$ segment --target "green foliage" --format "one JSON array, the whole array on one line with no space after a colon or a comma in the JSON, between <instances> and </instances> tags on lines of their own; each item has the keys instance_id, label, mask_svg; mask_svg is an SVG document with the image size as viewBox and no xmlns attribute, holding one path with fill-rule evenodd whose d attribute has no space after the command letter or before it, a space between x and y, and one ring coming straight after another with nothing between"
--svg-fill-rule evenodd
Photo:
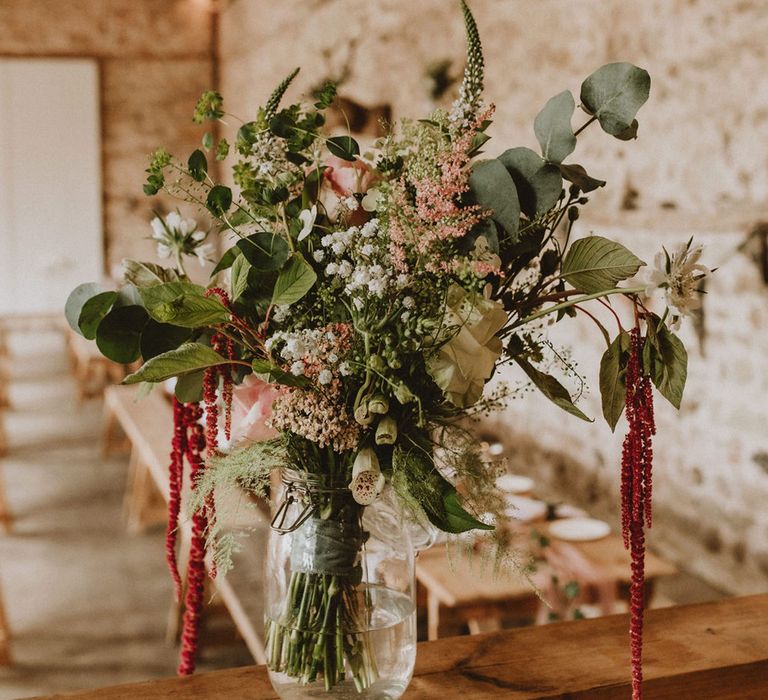
<instances>
[{"instance_id":1,"label":"green foliage","mask_svg":"<svg viewBox=\"0 0 768 700\"><path fill-rule=\"evenodd\" d=\"M90 340L95 339L97 329L100 323L114 305L118 298L118 293L111 291L100 293L90 298L84 303L78 319L78 326L83 336Z\"/></svg>"},{"instance_id":2,"label":"green foliage","mask_svg":"<svg viewBox=\"0 0 768 700\"><path fill-rule=\"evenodd\" d=\"M191 403L203 401L203 390L204 370L197 370L178 377L174 389L174 393L177 399L183 403Z\"/></svg>"},{"instance_id":3,"label":"green foliage","mask_svg":"<svg viewBox=\"0 0 768 700\"><path fill-rule=\"evenodd\" d=\"M213 146L214 142L214 138L212 132L206 132L201 139L201 143L204 149L209 152Z\"/></svg>"},{"instance_id":4,"label":"green foliage","mask_svg":"<svg viewBox=\"0 0 768 700\"><path fill-rule=\"evenodd\" d=\"M286 262L290 255L290 249L285 239L276 234L264 233L257 233L240 240L236 245L242 254L256 270L267 271L279 270Z\"/></svg>"},{"instance_id":5,"label":"green foliage","mask_svg":"<svg viewBox=\"0 0 768 700\"><path fill-rule=\"evenodd\" d=\"M326 143L327 147L331 154L348 161L355 161L360 152L359 144L351 136L338 136L327 139Z\"/></svg>"},{"instance_id":6,"label":"green foliage","mask_svg":"<svg viewBox=\"0 0 768 700\"><path fill-rule=\"evenodd\" d=\"M194 342L188 342L175 349L156 356L148 360L135 372L124 379L123 384L133 384L146 381L155 383L217 365L230 364L229 360L220 355L209 346Z\"/></svg>"},{"instance_id":7,"label":"green foliage","mask_svg":"<svg viewBox=\"0 0 768 700\"><path fill-rule=\"evenodd\" d=\"M223 161L228 156L230 149L230 145L226 138L221 138L217 145L216 152L215 156L217 161Z\"/></svg>"},{"instance_id":8,"label":"green foliage","mask_svg":"<svg viewBox=\"0 0 768 700\"><path fill-rule=\"evenodd\" d=\"M179 277L175 270L151 263L142 262L124 258L123 263L125 281L133 285L137 288L146 287L164 283L178 281Z\"/></svg>"},{"instance_id":9,"label":"green foliage","mask_svg":"<svg viewBox=\"0 0 768 700\"><path fill-rule=\"evenodd\" d=\"M129 305L114 308L104 317L98 326L96 333L97 346L102 354L112 361L123 364L128 364L140 358L140 348L141 336L145 326L149 319L147 312L143 307L136 305Z\"/></svg>"},{"instance_id":10,"label":"green foliage","mask_svg":"<svg viewBox=\"0 0 768 700\"><path fill-rule=\"evenodd\" d=\"M531 380L536 387L552 402L567 412L579 418L588 422L593 421L581 411L573 402L566 388L555 378L539 370L531 364L528 360L521 356L515 356L514 360L523 370Z\"/></svg>"},{"instance_id":11,"label":"green foliage","mask_svg":"<svg viewBox=\"0 0 768 700\"><path fill-rule=\"evenodd\" d=\"M588 193L600 187L605 186L606 182L602 180L596 179L589 176L583 166L576 164L559 164L559 169L563 178L569 181L583 192Z\"/></svg>"},{"instance_id":12,"label":"green foliage","mask_svg":"<svg viewBox=\"0 0 768 700\"><path fill-rule=\"evenodd\" d=\"M171 164L172 158L170 154L163 148L157 148L150 156L150 161L149 166L146 171L148 174L147 181L143 188L145 195L152 196L157 194L164 185L164 170Z\"/></svg>"},{"instance_id":13,"label":"green foliage","mask_svg":"<svg viewBox=\"0 0 768 700\"><path fill-rule=\"evenodd\" d=\"M80 328L79 323L80 317L83 307L88 300L100 293L101 289L96 283L84 283L77 286L70 294L65 304L65 316L71 328L79 334L83 334Z\"/></svg>"},{"instance_id":14,"label":"green foliage","mask_svg":"<svg viewBox=\"0 0 768 700\"><path fill-rule=\"evenodd\" d=\"M648 334L643 351L643 362L645 371L649 373L654 384L659 391L676 409L680 409L687 376L688 354L681 340L654 315L648 322Z\"/></svg>"},{"instance_id":15,"label":"green foliage","mask_svg":"<svg viewBox=\"0 0 768 700\"><path fill-rule=\"evenodd\" d=\"M222 95L215 91L206 91L201 96L195 108L193 119L194 123L201 124L207 120L217 120L224 116Z\"/></svg>"},{"instance_id":16,"label":"green foliage","mask_svg":"<svg viewBox=\"0 0 768 700\"><path fill-rule=\"evenodd\" d=\"M634 119L639 109L648 99L650 88L650 76L646 71L628 63L611 63L601 67L586 79L581 87L581 103L588 113L596 117L604 131L612 135L625 137L630 134L629 138L633 138L632 129L636 135L637 126Z\"/></svg>"},{"instance_id":17,"label":"green foliage","mask_svg":"<svg viewBox=\"0 0 768 700\"><path fill-rule=\"evenodd\" d=\"M624 410L626 401L626 385L625 380L630 338L627 332L622 331L609 346L602 357L600 362L599 379L603 415L613 432Z\"/></svg>"},{"instance_id":18,"label":"green foliage","mask_svg":"<svg viewBox=\"0 0 768 700\"><path fill-rule=\"evenodd\" d=\"M243 255L237 255L231 267L231 298L233 302L241 297L248 287L248 279L249 273L252 268L251 264L247 260Z\"/></svg>"},{"instance_id":19,"label":"green foliage","mask_svg":"<svg viewBox=\"0 0 768 700\"><path fill-rule=\"evenodd\" d=\"M232 202L232 192L229 187L222 185L216 185L209 191L206 202L209 210L215 217L220 217L230 209Z\"/></svg>"},{"instance_id":20,"label":"green foliage","mask_svg":"<svg viewBox=\"0 0 768 700\"><path fill-rule=\"evenodd\" d=\"M467 43L467 60L461 90L464 101L469 108L469 113L464 113L467 117L473 114L480 103L484 87L484 61L482 47L476 22L465 0L461 0L461 7L464 18Z\"/></svg>"},{"instance_id":21,"label":"green foliage","mask_svg":"<svg viewBox=\"0 0 768 700\"><path fill-rule=\"evenodd\" d=\"M324 81L323 85L313 94L316 100L314 107L321 110L326 109L331 106L336 96L337 92L336 84L332 81Z\"/></svg>"},{"instance_id":22,"label":"green foliage","mask_svg":"<svg viewBox=\"0 0 768 700\"><path fill-rule=\"evenodd\" d=\"M269 121L276 113L283 96L292 82L299 72L300 68L296 68L278 85L270 96L264 108L265 120Z\"/></svg>"},{"instance_id":23,"label":"green foliage","mask_svg":"<svg viewBox=\"0 0 768 700\"><path fill-rule=\"evenodd\" d=\"M222 271L230 268L241 254L240 248L235 245L230 248L224 253L219 261L213 269L211 273L211 277Z\"/></svg>"},{"instance_id":24,"label":"green foliage","mask_svg":"<svg viewBox=\"0 0 768 700\"><path fill-rule=\"evenodd\" d=\"M520 208L515 182L505 166L500 160L494 159L476 163L473 167L469 182L471 190L478 204L483 208L491 211L491 218L506 230L508 235L513 241L517 239L516 235L519 228Z\"/></svg>"},{"instance_id":25,"label":"green foliage","mask_svg":"<svg viewBox=\"0 0 768 700\"><path fill-rule=\"evenodd\" d=\"M141 356L145 361L176 348L191 339L192 333L190 329L164 323L160 323L150 318L142 330L140 345Z\"/></svg>"},{"instance_id":26,"label":"green foliage","mask_svg":"<svg viewBox=\"0 0 768 700\"><path fill-rule=\"evenodd\" d=\"M188 160L188 169L192 178L198 182L204 182L208 171L208 164L207 159L202 150L196 149L190 156Z\"/></svg>"},{"instance_id":27,"label":"green foliage","mask_svg":"<svg viewBox=\"0 0 768 700\"><path fill-rule=\"evenodd\" d=\"M281 270L274 288L272 303L276 305L291 305L303 298L315 284L317 276L313 268L306 261L300 253L293 253L285 267Z\"/></svg>"},{"instance_id":28,"label":"green foliage","mask_svg":"<svg viewBox=\"0 0 768 700\"><path fill-rule=\"evenodd\" d=\"M560 163L576 148L576 139L571 126L571 119L575 108L575 104L572 94L566 90L551 98L535 118L534 131L540 145L544 159L553 163Z\"/></svg>"},{"instance_id":29,"label":"green foliage","mask_svg":"<svg viewBox=\"0 0 768 700\"><path fill-rule=\"evenodd\" d=\"M562 277L576 288L588 293L595 293L609 290L615 287L617 282L633 277L645 263L620 244L599 236L590 236L574 242L570 247L563 261L562 270Z\"/></svg>"},{"instance_id":30,"label":"green foliage","mask_svg":"<svg viewBox=\"0 0 768 700\"><path fill-rule=\"evenodd\" d=\"M498 159L505 167L513 178L516 187L521 209L530 220L547 212L558 202L562 189L562 177L557 166L547 162L532 150L524 147L509 149L500 155Z\"/></svg>"},{"instance_id":31,"label":"green foliage","mask_svg":"<svg viewBox=\"0 0 768 700\"><path fill-rule=\"evenodd\" d=\"M210 325L225 323L230 319L229 311L216 297L205 297L203 288L186 282L172 282L143 288L139 290L142 299L149 313L153 319L161 323L168 323L186 328L195 328Z\"/></svg>"}]
</instances>

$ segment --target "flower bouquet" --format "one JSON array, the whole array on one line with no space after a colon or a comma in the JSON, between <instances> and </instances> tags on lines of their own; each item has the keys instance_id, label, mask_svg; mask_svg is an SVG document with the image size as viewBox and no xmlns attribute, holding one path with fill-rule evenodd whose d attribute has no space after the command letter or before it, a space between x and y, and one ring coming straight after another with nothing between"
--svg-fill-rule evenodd
<instances>
[{"instance_id":1,"label":"flower bouquet","mask_svg":"<svg viewBox=\"0 0 768 700\"><path fill-rule=\"evenodd\" d=\"M420 525L455 534L475 530L504 547L503 502L493 486L498 473L466 429L467 419L496 408L517 391L492 380L505 365L574 417L588 421L566 384L578 376L569 360L546 339L546 325L581 313L592 320L607 343L599 371L604 416L613 430L626 407L629 426L622 461L622 528L633 557L632 656L635 697L640 697L643 533L651 518L652 386L679 407L686 375L686 350L671 328L690 307L699 280L707 273L691 243L663 259L651 282L667 291L668 307L661 317L647 309L647 284L628 284L644 263L624 246L598 235L576 238L571 234L590 193L606 184L569 159L580 133L591 125L624 142L637 137L636 114L648 97L651 79L644 70L623 62L599 67L581 86L582 125L572 128L576 102L568 90L547 101L533 125L542 152L513 147L495 158L481 157L495 108L483 103L483 55L475 21L463 0L469 55L458 98L450 110L437 110L427 119L402 122L364 151L351 134L325 134L325 112L335 104L335 85L324 83L309 102L280 106L296 70L280 83L252 121L241 123L233 143L217 136L216 122L233 123L218 92L205 92L195 110L194 121L215 123L185 162L160 149L151 156L145 193L163 191L197 207L214 222L208 235L176 211L152 223L160 254L175 261L172 266L125 260L125 285L117 292L81 285L70 296L66 311L72 325L116 362L144 362L124 383L158 383L175 377L175 429L170 471L168 557L180 597L186 591L181 673L192 673L205 573L223 575L238 544L217 516L218 495L232 487L267 496L272 471L281 470L285 497L274 509L275 551L282 552L279 593L268 609L265 644L273 680L286 696L300 697L302 688L371 697L400 697L412 670L412 657L399 667L400 683L390 683L371 621L378 595L371 556L382 533L401 538L390 553L403 553ZM185 460L191 467L193 543L185 582L177 571L175 541ZM220 251L208 287L191 283L185 268L185 257L209 258L214 234ZM223 161L233 154L232 186L214 180L211 160ZM634 312L627 330L609 302L613 294L627 298ZM587 303L603 305L615 316L618 332L613 339ZM391 506L388 517L368 517L383 504ZM412 582L412 561L398 576ZM397 620L412 619L412 605Z\"/></svg>"}]
</instances>

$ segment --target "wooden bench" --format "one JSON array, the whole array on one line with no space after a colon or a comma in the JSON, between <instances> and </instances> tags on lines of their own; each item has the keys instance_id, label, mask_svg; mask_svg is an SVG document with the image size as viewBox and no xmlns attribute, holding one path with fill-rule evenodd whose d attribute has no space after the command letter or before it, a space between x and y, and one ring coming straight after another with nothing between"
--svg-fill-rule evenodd
<instances>
[{"instance_id":1,"label":"wooden bench","mask_svg":"<svg viewBox=\"0 0 768 700\"><path fill-rule=\"evenodd\" d=\"M627 615L614 616L428 642L419 645L414 678L403 696L403 700L500 700L625 700L630 697L630 682ZM764 700L768 695L768 594L648 612L645 637L644 694L645 700ZM146 682L50 697L84 700L122 700L129 697L145 700L196 700L222 698L229 700L276 700L264 666L238 668L188 677Z\"/></svg>"},{"instance_id":2,"label":"wooden bench","mask_svg":"<svg viewBox=\"0 0 768 700\"><path fill-rule=\"evenodd\" d=\"M170 400L159 387L138 401L138 386L111 386L105 392L104 453L108 456L116 447L115 429L119 425L127 438L131 452L124 508L129 531L135 533L141 532L151 525L167 523L168 477L169 460L173 431L173 412ZM263 645L246 602L250 592L247 585L238 587L234 581L222 576L215 579L212 585L226 607L255 661L262 662L266 659ZM234 528L246 527L261 517L243 492L218 495L217 504L227 520L223 525ZM180 571L185 568L191 537L191 521L183 516L179 523ZM180 608L174 601L170 608L167 629L168 639L174 639L178 636ZM189 480L185 479L182 497L182 515L189 498ZM260 562L250 562L251 566L262 567ZM248 565L244 560L238 566Z\"/></svg>"}]
</instances>

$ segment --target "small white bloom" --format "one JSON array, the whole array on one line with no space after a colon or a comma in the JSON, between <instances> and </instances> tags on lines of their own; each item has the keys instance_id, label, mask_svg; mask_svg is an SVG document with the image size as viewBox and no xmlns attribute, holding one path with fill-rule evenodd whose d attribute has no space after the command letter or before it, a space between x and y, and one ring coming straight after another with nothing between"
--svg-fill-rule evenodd
<instances>
[{"instance_id":1,"label":"small white bloom","mask_svg":"<svg viewBox=\"0 0 768 700\"><path fill-rule=\"evenodd\" d=\"M299 218L303 225L301 230L298 235L297 240L300 241L304 240L310 233L314 226L317 215L317 206L313 205L311 209L306 209L300 212Z\"/></svg>"},{"instance_id":2,"label":"small white bloom","mask_svg":"<svg viewBox=\"0 0 768 700\"><path fill-rule=\"evenodd\" d=\"M300 361L295 361L290 368L290 372L295 376L300 376L304 374L305 368L304 362Z\"/></svg>"},{"instance_id":3,"label":"small white bloom","mask_svg":"<svg viewBox=\"0 0 768 700\"><path fill-rule=\"evenodd\" d=\"M348 278L352 274L353 270L351 263L347 260L343 260L338 267L338 275L343 278Z\"/></svg>"},{"instance_id":4,"label":"small white bloom","mask_svg":"<svg viewBox=\"0 0 768 700\"><path fill-rule=\"evenodd\" d=\"M397 276L396 281L398 286L403 287L407 286L409 283L409 277L406 273L402 273Z\"/></svg>"},{"instance_id":5,"label":"small white bloom","mask_svg":"<svg viewBox=\"0 0 768 700\"><path fill-rule=\"evenodd\" d=\"M164 240L166 236L166 231L162 221L159 217L155 217L151 222L151 226L153 230L152 238L156 240Z\"/></svg>"},{"instance_id":6,"label":"small white bloom","mask_svg":"<svg viewBox=\"0 0 768 700\"><path fill-rule=\"evenodd\" d=\"M332 244L331 248L336 255L341 255L345 252L346 246L342 241L337 241Z\"/></svg>"},{"instance_id":7,"label":"small white bloom","mask_svg":"<svg viewBox=\"0 0 768 700\"><path fill-rule=\"evenodd\" d=\"M362 246L361 251L362 255L369 257L373 255L375 251L375 248L370 244L366 244Z\"/></svg>"},{"instance_id":8,"label":"small white bloom","mask_svg":"<svg viewBox=\"0 0 768 700\"><path fill-rule=\"evenodd\" d=\"M411 309L415 307L415 302L414 298L410 296L405 296L407 297L404 297L402 302L403 306L407 309Z\"/></svg>"},{"instance_id":9,"label":"small white bloom","mask_svg":"<svg viewBox=\"0 0 768 700\"><path fill-rule=\"evenodd\" d=\"M406 310L400 316L401 320L404 322L408 321L411 315L411 312Z\"/></svg>"},{"instance_id":10,"label":"small white bloom","mask_svg":"<svg viewBox=\"0 0 768 700\"><path fill-rule=\"evenodd\" d=\"M272 317L275 322L279 323L283 321L287 318L289 311L290 306L286 305L279 305L275 307L273 312Z\"/></svg>"},{"instance_id":11,"label":"small white bloom","mask_svg":"<svg viewBox=\"0 0 768 700\"><path fill-rule=\"evenodd\" d=\"M327 385L331 383L333 379L333 375L331 371L327 369L323 369L325 370L320 371L318 375L318 382L322 385Z\"/></svg>"},{"instance_id":12,"label":"small white bloom","mask_svg":"<svg viewBox=\"0 0 768 700\"><path fill-rule=\"evenodd\" d=\"M343 203L346 208L353 212L359 208L359 203L357 199L353 196L349 196L343 200Z\"/></svg>"},{"instance_id":13,"label":"small white bloom","mask_svg":"<svg viewBox=\"0 0 768 700\"><path fill-rule=\"evenodd\" d=\"M325 271L326 275L331 276L338 274L339 268L339 264L332 262L326 266Z\"/></svg>"},{"instance_id":14,"label":"small white bloom","mask_svg":"<svg viewBox=\"0 0 768 700\"><path fill-rule=\"evenodd\" d=\"M338 369L340 374L343 376L348 376L352 373L352 369L350 363L345 361L340 364Z\"/></svg>"},{"instance_id":15,"label":"small white bloom","mask_svg":"<svg viewBox=\"0 0 768 700\"><path fill-rule=\"evenodd\" d=\"M175 229L181 229L182 224L182 220L180 214L175 211L170 211L166 217L165 222L168 228L172 230Z\"/></svg>"},{"instance_id":16,"label":"small white bloom","mask_svg":"<svg viewBox=\"0 0 768 700\"><path fill-rule=\"evenodd\" d=\"M325 257L325 251L318 249L313 252L313 257L315 261L319 263L323 261Z\"/></svg>"},{"instance_id":17,"label":"small white bloom","mask_svg":"<svg viewBox=\"0 0 768 700\"><path fill-rule=\"evenodd\" d=\"M158 243L157 247L157 251L158 257L162 258L166 258L170 257L172 251L170 247L162 243Z\"/></svg>"},{"instance_id":18,"label":"small white bloom","mask_svg":"<svg viewBox=\"0 0 768 700\"><path fill-rule=\"evenodd\" d=\"M372 219L367 222L363 226L361 230L361 235L365 238L371 238L375 236L378 230L378 219Z\"/></svg>"},{"instance_id":19,"label":"small white bloom","mask_svg":"<svg viewBox=\"0 0 768 700\"><path fill-rule=\"evenodd\" d=\"M332 352L328 354L327 359L331 364L335 364L338 360L339 358L337 354Z\"/></svg>"},{"instance_id":20,"label":"small white bloom","mask_svg":"<svg viewBox=\"0 0 768 700\"><path fill-rule=\"evenodd\" d=\"M323 247L327 247L333 243L333 236L330 234L325 234L321 239L321 244Z\"/></svg>"},{"instance_id":21,"label":"small white bloom","mask_svg":"<svg viewBox=\"0 0 768 700\"><path fill-rule=\"evenodd\" d=\"M376 210L378 206L381 195L381 192L376 188L370 188L368 191L362 201L362 208L368 212L372 212Z\"/></svg>"}]
</instances>

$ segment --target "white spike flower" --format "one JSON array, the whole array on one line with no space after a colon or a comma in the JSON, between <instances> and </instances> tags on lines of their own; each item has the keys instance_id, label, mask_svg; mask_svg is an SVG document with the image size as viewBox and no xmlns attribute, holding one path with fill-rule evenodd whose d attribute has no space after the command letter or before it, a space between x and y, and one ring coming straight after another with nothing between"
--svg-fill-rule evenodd
<instances>
[{"instance_id":1,"label":"white spike flower","mask_svg":"<svg viewBox=\"0 0 768 700\"><path fill-rule=\"evenodd\" d=\"M381 471L379 461L373 449L367 446L358 452L353 465L352 480L349 485L354 499L358 504L365 506L372 504L381 492L385 484L385 478Z\"/></svg>"}]
</instances>

